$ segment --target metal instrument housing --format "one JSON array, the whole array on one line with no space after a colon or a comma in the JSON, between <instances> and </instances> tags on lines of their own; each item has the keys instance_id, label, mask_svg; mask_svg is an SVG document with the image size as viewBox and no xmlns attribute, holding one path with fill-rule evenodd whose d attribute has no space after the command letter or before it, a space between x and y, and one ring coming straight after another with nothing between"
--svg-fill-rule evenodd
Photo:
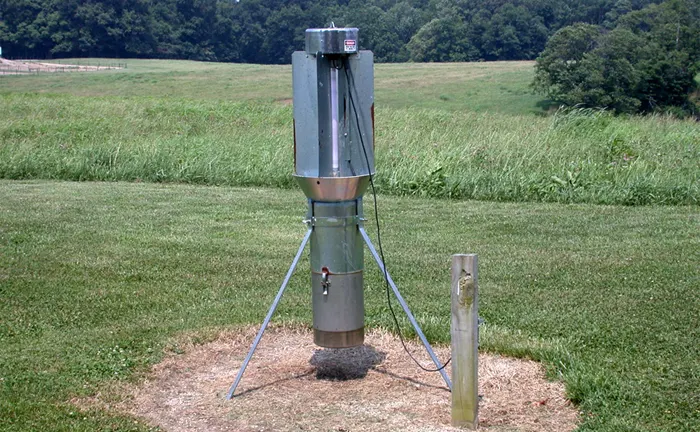
<instances>
[{"instance_id":1,"label":"metal instrument housing","mask_svg":"<svg viewBox=\"0 0 700 432\"><path fill-rule=\"evenodd\" d=\"M308 229L277 294L227 394L227 400L232 398L273 314L279 303L306 245L310 241L311 289L313 312L314 342L321 347L343 348L364 344L364 295L363 291L364 245L368 247L384 276L447 385L451 389L451 382L397 288L363 227L362 197L374 173L374 113L373 54L369 51L359 51L357 28L332 28L308 29L306 33L306 50L292 53L294 117L294 176L308 199L308 214L304 221Z\"/></svg>"},{"instance_id":2,"label":"metal instrument housing","mask_svg":"<svg viewBox=\"0 0 700 432\"><path fill-rule=\"evenodd\" d=\"M364 342L363 241L359 232L362 198L374 170L374 136L373 54L369 51L358 51L358 32L356 28L328 28L306 30L306 50L293 53L292 60L294 116L294 154L295 178L309 200L309 219L313 230L310 242L314 342L320 346L338 348L360 345Z\"/></svg>"}]
</instances>

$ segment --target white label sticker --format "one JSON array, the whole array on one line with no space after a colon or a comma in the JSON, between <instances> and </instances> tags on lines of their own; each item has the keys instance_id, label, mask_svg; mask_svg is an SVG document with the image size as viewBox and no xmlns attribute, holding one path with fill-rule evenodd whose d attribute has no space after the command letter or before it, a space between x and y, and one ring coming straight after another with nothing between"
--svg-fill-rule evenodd
<instances>
[{"instance_id":1,"label":"white label sticker","mask_svg":"<svg viewBox=\"0 0 700 432\"><path fill-rule=\"evenodd\" d=\"M344 43L344 48L345 52L354 52L357 50L356 41L357 40L345 40Z\"/></svg>"}]
</instances>

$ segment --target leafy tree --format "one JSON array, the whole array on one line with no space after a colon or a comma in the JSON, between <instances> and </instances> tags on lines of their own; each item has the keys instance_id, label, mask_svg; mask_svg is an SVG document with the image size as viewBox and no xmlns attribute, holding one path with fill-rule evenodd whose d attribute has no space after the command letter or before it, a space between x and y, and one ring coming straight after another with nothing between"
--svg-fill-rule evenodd
<instances>
[{"instance_id":1,"label":"leafy tree","mask_svg":"<svg viewBox=\"0 0 700 432\"><path fill-rule=\"evenodd\" d=\"M619 18L634 10L631 0L618 0L610 11L605 14L605 20L603 24L605 27L610 29L615 27Z\"/></svg>"},{"instance_id":2,"label":"leafy tree","mask_svg":"<svg viewBox=\"0 0 700 432\"><path fill-rule=\"evenodd\" d=\"M537 60L534 88L555 101L568 105L581 105L591 107L605 107L621 113L648 112L676 107L693 114L698 110L690 100L690 96L698 87L695 77L700 70L700 7L689 0L671 0L660 5L651 5L645 9L627 14L619 18L617 26L611 31L604 31L602 27L580 24L561 29L549 40L545 49Z\"/></svg>"},{"instance_id":3,"label":"leafy tree","mask_svg":"<svg viewBox=\"0 0 700 432\"><path fill-rule=\"evenodd\" d=\"M482 41L482 46L486 59L534 59L543 48L548 38L548 30L545 26L541 17L534 16L523 6L516 6L509 3L498 9L492 17L483 34Z\"/></svg>"},{"instance_id":4,"label":"leafy tree","mask_svg":"<svg viewBox=\"0 0 700 432\"><path fill-rule=\"evenodd\" d=\"M288 63L293 50L303 48L303 28L324 26L333 21L339 26L352 25L361 28L360 43L362 48L374 50L377 61L391 62L423 59L427 61L490 60L531 59L544 49L547 38L563 27L578 22L603 25L612 30L626 13L636 11L657 0L461 0L0 0L0 40L7 55L14 57L106 56L175 58L262 63ZM637 15L638 23L628 22L631 27L655 20L654 15ZM668 35L674 34L673 22L668 21Z\"/></svg>"},{"instance_id":5,"label":"leafy tree","mask_svg":"<svg viewBox=\"0 0 700 432\"><path fill-rule=\"evenodd\" d=\"M250 0L242 3L236 3L233 7L232 13L234 22L236 22L240 29L236 34L236 38L234 42L239 47L240 57L240 61L251 63L266 63L261 48L266 38L265 24L271 12L265 4L264 0Z\"/></svg>"},{"instance_id":6,"label":"leafy tree","mask_svg":"<svg viewBox=\"0 0 700 432\"><path fill-rule=\"evenodd\" d=\"M312 5L307 9L303 9L298 5L291 5L280 9L271 13L266 22L267 35L263 43L262 50L268 63L289 63L293 51L303 49L305 42L305 29L312 27L319 27L324 26L325 19L321 8Z\"/></svg>"},{"instance_id":7,"label":"leafy tree","mask_svg":"<svg viewBox=\"0 0 700 432\"><path fill-rule=\"evenodd\" d=\"M0 0L0 41L3 45L6 53L15 51L22 56L33 56L38 55L44 57L49 56L52 45L49 30L55 27L56 23L53 14L46 12L43 7L43 1L37 0Z\"/></svg>"},{"instance_id":8,"label":"leafy tree","mask_svg":"<svg viewBox=\"0 0 700 432\"><path fill-rule=\"evenodd\" d=\"M582 90L582 83L591 72L590 67L585 61L598 44L598 40L602 33L598 26L580 23L561 29L550 38L545 49L536 60L535 71L534 88L539 92L544 94L551 99L570 105L581 103L583 97Z\"/></svg>"},{"instance_id":9,"label":"leafy tree","mask_svg":"<svg viewBox=\"0 0 700 432\"><path fill-rule=\"evenodd\" d=\"M411 61L428 62L450 62L472 60L478 58L478 51L465 39L461 37L465 32L465 26L458 18L447 18L445 19L434 19L420 29L409 42L408 47Z\"/></svg>"},{"instance_id":10,"label":"leafy tree","mask_svg":"<svg viewBox=\"0 0 700 432\"><path fill-rule=\"evenodd\" d=\"M413 36L426 22L426 17L424 13L410 5L407 1L402 1L391 7L385 14L385 21L387 24L387 30L391 32L394 36L395 44L392 55L390 57L390 61L407 61L410 57L410 53L407 46Z\"/></svg>"}]
</instances>

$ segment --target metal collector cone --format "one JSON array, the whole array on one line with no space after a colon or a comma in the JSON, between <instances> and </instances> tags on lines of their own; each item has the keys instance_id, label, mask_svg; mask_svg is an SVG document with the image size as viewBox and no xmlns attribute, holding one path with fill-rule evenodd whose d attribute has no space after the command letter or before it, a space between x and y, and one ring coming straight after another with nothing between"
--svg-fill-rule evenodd
<instances>
[{"instance_id":1,"label":"metal collector cone","mask_svg":"<svg viewBox=\"0 0 700 432\"><path fill-rule=\"evenodd\" d=\"M348 177L308 177L295 175L296 180L307 197L315 201L328 202L337 202L354 200L362 196L368 187L370 179L368 175Z\"/></svg>"}]
</instances>

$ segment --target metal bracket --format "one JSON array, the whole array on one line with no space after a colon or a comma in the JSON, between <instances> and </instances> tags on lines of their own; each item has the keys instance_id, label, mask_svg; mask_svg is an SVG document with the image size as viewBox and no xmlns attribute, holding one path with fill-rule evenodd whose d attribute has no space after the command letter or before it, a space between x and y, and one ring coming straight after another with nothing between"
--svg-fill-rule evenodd
<instances>
[{"instance_id":1,"label":"metal bracket","mask_svg":"<svg viewBox=\"0 0 700 432\"><path fill-rule=\"evenodd\" d=\"M313 231L314 218L303 220L309 227L284 279L281 286L245 359L239 370L235 380L227 394L227 400L232 399L236 389L241 380L244 373L286 289L290 279L307 244ZM435 365L438 369L449 389L452 390L452 384L446 372L434 352L390 275L386 270L383 263L362 224L365 219L356 215L355 219L358 224L358 228L365 242L383 274L385 274L390 285L397 299L401 305ZM329 273L324 273L322 277L324 281L324 294L327 294L330 284Z\"/></svg>"},{"instance_id":2,"label":"metal bracket","mask_svg":"<svg viewBox=\"0 0 700 432\"><path fill-rule=\"evenodd\" d=\"M303 223L310 227L318 226L331 227L343 227L351 225L361 225L366 219L357 215L350 217L344 217L340 218L334 217L312 217L302 220Z\"/></svg>"}]
</instances>

